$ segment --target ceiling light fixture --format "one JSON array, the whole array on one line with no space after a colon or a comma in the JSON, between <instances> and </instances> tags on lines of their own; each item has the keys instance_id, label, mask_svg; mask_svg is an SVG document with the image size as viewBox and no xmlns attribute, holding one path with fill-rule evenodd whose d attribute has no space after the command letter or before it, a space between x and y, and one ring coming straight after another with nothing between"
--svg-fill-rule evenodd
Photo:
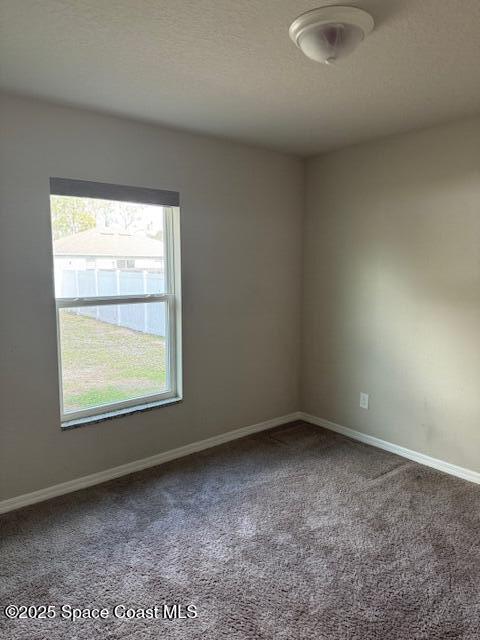
<instances>
[{"instance_id":1,"label":"ceiling light fixture","mask_svg":"<svg viewBox=\"0 0 480 640\"><path fill-rule=\"evenodd\" d=\"M329 64L350 54L374 28L374 21L371 15L364 10L354 7L333 5L312 10L300 15L291 25L289 31L290 37L306 56L318 62Z\"/></svg>"}]
</instances>

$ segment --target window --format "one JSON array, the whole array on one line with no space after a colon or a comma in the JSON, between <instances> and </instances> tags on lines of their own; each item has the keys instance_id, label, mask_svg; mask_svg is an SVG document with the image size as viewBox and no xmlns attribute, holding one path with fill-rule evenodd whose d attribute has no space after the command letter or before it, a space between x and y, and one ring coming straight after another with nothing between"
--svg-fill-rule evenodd
<instances>
[{"instance_id":1,"label":"window","mask_svg":"<svg viewBox=\"0 0 480 640\"><path fill-rule=\"evenodd\" d=\"M61 416L64 427L178 400L181 396L181 323L179 222L178 193L56 178L50 180L50 200L58 342Z\"/></svg>"},{"instance_id":2,"label":"window","mask_svg":"<svg viewBox=\"0 0 480 640\"><path fill-rule=\"evenodd\" d=\"M131 269L135 268L135 260L133 259L117 259L116 264L117 268L120 269Z\"/></svg>"}]
</instances>

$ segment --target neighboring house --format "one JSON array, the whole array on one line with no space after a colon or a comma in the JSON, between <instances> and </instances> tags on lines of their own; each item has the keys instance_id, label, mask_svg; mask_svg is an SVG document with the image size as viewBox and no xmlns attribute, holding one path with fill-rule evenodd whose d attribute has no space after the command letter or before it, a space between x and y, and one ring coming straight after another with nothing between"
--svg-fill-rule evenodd
<instances>
[{"instance_id":1,"label":"neighboring house","mask_svg":"<svg viewBox=\"0 0 480 640\"><path fill-rule=\"evenodd\" d=\"M164 246L162 241L149 237L92 228L82 232L55 240L54 245L55 264L62 270L67 269L83 270L88 269L118 269L163 270Z\"/></svg>"}]
</instances>

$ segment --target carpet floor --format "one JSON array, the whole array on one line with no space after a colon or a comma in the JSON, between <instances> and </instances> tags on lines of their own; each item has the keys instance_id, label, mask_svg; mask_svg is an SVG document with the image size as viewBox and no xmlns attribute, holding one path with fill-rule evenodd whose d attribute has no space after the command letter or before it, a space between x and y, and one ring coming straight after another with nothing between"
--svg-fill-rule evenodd
<instances>
[{"instance_id":1,"label":"carpet floor","mask_svg":"<svg viewBox=\"0 0 480 640\"><path fill-rule=\"evenodd\" d=\"M0 637L12 640L107 639L258 640L478 640L480 636L480 487L452 477L302 422L286 425L151 469L1 516ZM5 605L53 605L55 618L8 620L3 613ZM104 607L109 615L104 619L71 621L68 606L80 608ZM153 619L141 618L149 607Z\"/></svg>"}]
</instances>

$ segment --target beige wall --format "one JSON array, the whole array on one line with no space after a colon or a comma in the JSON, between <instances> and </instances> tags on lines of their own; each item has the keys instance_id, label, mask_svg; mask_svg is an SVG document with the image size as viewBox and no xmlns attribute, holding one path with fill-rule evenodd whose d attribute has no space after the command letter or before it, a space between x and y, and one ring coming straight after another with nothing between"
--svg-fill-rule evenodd
<instances>
[{"instance_id":1,"label":"beige wall","mask_svg":"<svg viewBox=\"0 0 480 640\"><path fill-rule=\"evenodd\" d=\"M298 409L480 472L480 118L337 151L307 162L306 219L302 220L305 190L303 161L289 156L46 103L2 96L0 164L1 361L0 500L89 474ZM176 190L181 193L184 314L184 403L67 432L60 432L48 188L50 175ZM302 224L304 228L303 326L301 332ZM368 412L358 407L360 390L371 394ZM299 376L300 333L303 337L302 370Z\"/></svg>"},{"instance_id":2,"label":"beige wall","mask_svg":"<svg viewBox=\"0 0 480 640\"><path fill-rule=\"evenodd\" d=\"M346 149L309 161L307 169L307 209L305 229L305 262L303 324L302 409L315 415L480 472L480 122L479 118ZM370 393L370 410L359 409L359 392Z\"/></svg>"},{"instance_id":3,"label":"beige wall","mask_svg":"<svg viewBox=\"0 0 480 640\"><path fill-rule=\"evenodd\" d=\"M2 300L0 340L2 349L0 456L0 499L42 488L297 410L301 264L301 224L303 193L303 168L301 160L288 156L83 111L3 96L1 118L0 181ZM175 190L180 191L183 259L184 403L67 432L60 432L58 397L55 322L49 218L49 176L56 176Z\"/></svg>"}]
</instances>

